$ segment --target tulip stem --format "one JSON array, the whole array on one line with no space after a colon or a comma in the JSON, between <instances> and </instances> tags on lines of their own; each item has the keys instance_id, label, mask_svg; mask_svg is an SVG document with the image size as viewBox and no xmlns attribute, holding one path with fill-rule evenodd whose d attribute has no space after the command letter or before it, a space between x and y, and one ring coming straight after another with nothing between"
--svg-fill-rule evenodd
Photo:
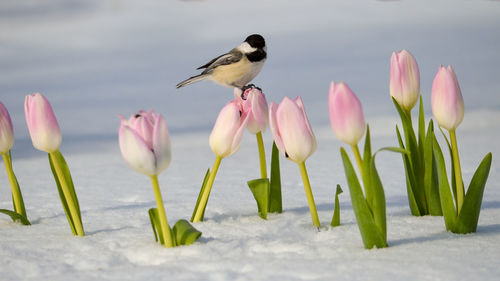
<instances>
[{"instance_id":1,"label":"tulip stem","mask_svg":"<svg viewBox=\"0 0 500 281\"><path fill-rule=\"evenodd\" d=\"M14 208L16 212L25 217L27 216L26 213L23 199L22 194L16 179L12 166L11 158L10 158L9 154L5 153L1 153L2 156L4 161L7 173L11 187L12 191L12 196Z\"/></svg>"},{"instance_id":2,"label":"tulip stem","mask_svg":"<svg viewBox=\"0 0 500 281\"><path fill-rule=\"evenodd\" d=\"M204 188L202 196L194 217L193 222L198 222L202 220L202 217L207 204L210 193L214 180L222 159L222 157L218 156L216 156L216 158L205 187Z\"/></svg>"},{"instance_id":3,"label":"tulip stem","mask_svg":"<svg viewBox=\"0 0 500 281\"><path fill-rule=\"evenodd\" d=\"M313 223L314 226L319 227L320 227L320 223L315 204L308 175L305 164L305 162L302 162L298 164L300 169L302 178L303 180L305 191L307 198L311 215Z\"/></svg>"},{"instance_id":4,"label":"tulip stem","mask_svg":"<svg viewBox=\"0 0 500 281\"><path fill-rule=\"evenodd\" d=\"M164 206L162 197L161 192L159 186L157 175L152 175L151 178L154 192L158 210L158 214L160 222L160 225L162 229L163 240L165 244L163 245L166 247L174 247L175 245L172 238L170 227L169 227Z\"/></svg>"},{"instance_id":5,"label":"tulip stem","mask_svg":"<svg viewBox=\"0 0 500 281\"><path fill-rule=\"evenodd\" d=\"M261 174L261 178L267 178L267 172L266 159L264 146L262 137L262 133L260 130L256 135L257 143L259 152L260 168Z\"/></svg>"},{"instance_id":6,"label":"tulip stem","mask_svg":"<svg viewBox=\"0 0 500 281\"><path fill-rule=\"evenodd\" d=\"M455 173L456 188L457 198L457 215L460 214L464 198L464 188L462 179L462 175L460 162L459 158L457 142L456 137L455 130L451 130L449 131L450 135L451 143L453 158L453 166Z\"/></svg>"},{"instance_id":7,"label":"tulip stem","mask_svg":"<svg viewBox=\"0 0 500 281\"><path fill-rule=\"evenodd\" d=\"M412 109L408 110L403 109L407 116L409 121L410 126L414 127L413 126L412 121L411 110Z\"/></svg>"},{"instance_id":8,"label":"tulip stem","mask_svg":"<svg viewBox=\"0 0 500 281\"><path fill-rule=\"evenodd\" d=\"M59 158L56 154L57 150L54 152L50 152L49 154L53 160L54 169L56 172L58 178L65 198L68 206L73 223L75 227L76 234L79 236L85 236L82 224L74 201L71 195L68 184L64 175Z\"/></svg>"},{"instance_id":9,"label":"tulip stem","mask_svg":"<svg viewBox=\"0 0 500 281\"><path fill-rule=\"evenodd\" d=\"M363 174L362 167L362 159L359 151L358 146L356 143L355 145L351 145L351 147L355 157L357 165L361 175Z\"/></svg>"}]
</instances>

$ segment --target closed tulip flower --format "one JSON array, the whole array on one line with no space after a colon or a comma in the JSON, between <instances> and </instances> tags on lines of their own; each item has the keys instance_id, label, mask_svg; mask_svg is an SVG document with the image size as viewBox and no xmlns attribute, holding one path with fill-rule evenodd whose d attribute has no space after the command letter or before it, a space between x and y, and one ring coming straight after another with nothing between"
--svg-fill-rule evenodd
<instances>
[{"instance_id":1,"label":"closed tulip flower","mask_svg":"<svg viewBox=\"0 0 500 281\"><path fill-rule=\"evenodd\" d=\"M332 80L329 91L329 110L331 125L337 137L344 142L351 145L356 145L364 134L366 126L361 104L359 100L349 87L348 85L343 82L335 83Z\"/></svg>"},{"instance_id":2,"label":"closed tulip flower","mask_svg":"<svg viewBox=\"0 0 500 281\"><path fill-rule=\"evenodd\" d=\"M440 126L448 130L455 130L463 120L464 116L464 102L458 81L455 73L451 66L446 67L440 66L438 71L433 81L431 97L431 103L433 115Z\"/></svg>"},{"instance_id":3,"label":"closed tulip flower","mask_svg":"<svg viewBox=\"0 0 500 281\"><path fill-rule=\"evenodd\" d=\"M238 150L241 143L242 135L248 121L248 114L241 111L237 101L233 100L226 105L220 112L210 136L209 143L211 148L217 157L223 158L233 154Z\"/></svg>"},{"instance_id":4,"label":"closed tulip flower","mask_svg":"<svg viewBox=\"0 0 500 281\"><path fill-rule=\"evenodd\" d=\"M412 54L405 50L403 50L397 53L393 53L391 57L390 78L390 95L395 98L398 103L404 110L409 111L415 106L420 94L420 77L418 65Z\"/></svg>"},{"instance_id":5,"label":"closed tulip flower","mask_svg":"<svg viewBox=\"0 0 500 281\"><path fill-rule=\"evenodd\" d=\"M58 150L62 140L60 128L50 103L44 96L39 93L36 93L31 95L26 96L24 107L26 120L33 145L36 149L50 153Z\"/></svg>"},{"instance_id":6,"label":"closed tulip flower","mask_svg":"<svg viewBox=\"0 0 500 281\"><path fill-rule=\"evenodd\" d=\"M9 113L2 102L0 102L0 153L5 154L9 152L9 151L12 147L14 143L14 138L12 122Z\"/></svg>"},{"instance_id":7,"label":"closed tulip flower","mask_svg":"<svg viewBox=\"0 0 500 281\"><path fill-rule=\"evenodd\" d=\"M314 153L317 147L315 136L309 123L301 97L299 95L295 100L285 97L279 105L271 102L269 113L270 127L274 140L279 151L285 155L289 159L297 163L300 169L311 215L314 226L319 227L320 223L315 204L308 175L305 164L305 160Z\"/></svg>"},{"instance_id":8,"label":"closed tulip flower","mask_svg":"<svg viewBox=\"0 0 500 281\"><path fill-rule=\"evenodd\" d=\"M285 97L279 105L271 102L269 115L270 127L276 144L281 153L291 160L297 163L302 163L311 155L315 152L317 145L316 139L309 122L300 96L295 99L295 100Z\"/></svg>"},{"instance_id":9,"label":"closed tulip flower","mask_svg":"<svg viewBox=\"0 0 500 281\"><path fill-rule=\"evenodd\" d=\"M243 92L238 88L234 89L235 100L237 100L241 108L242 112L248 114L249 119L247 124L247 128L251 133L256 134L259 132L264 132L269 123L268 106L267 101L264 94L257 88L251 88L247 89Z\"/></svg>"},{"instance_id":10,"label":"closed tulip flower","mask_svg":"<svg viewBox=\"0 0 500 281\"><path fill-rule=\"evenodd\" d=\"M132 168L141 173L151 176L159 174L169 166L171 159L171 142L166 122L162 115L154 113L152 109L150 112L141 111L137 114L133 115L127 120L123 118L122 119L119 131L119 142L122 155L126 161Z\"/></svg>"}]
</instances>

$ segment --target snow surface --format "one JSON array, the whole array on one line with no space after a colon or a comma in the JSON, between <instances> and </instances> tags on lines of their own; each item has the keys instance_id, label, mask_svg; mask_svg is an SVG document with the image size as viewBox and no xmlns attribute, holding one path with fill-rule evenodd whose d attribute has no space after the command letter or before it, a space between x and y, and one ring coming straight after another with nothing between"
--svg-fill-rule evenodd
<instances>
[{"instance_id":1,"label":"snow surface","mask_svg":"<svg viewBox=\"0 0 500 281\"><path fill-rule=\"evenodd\" d=\"M16 142L13 151L13 165L23 193L28 215L34 225L27 227L12 223L7 216L0 216L0 280L403 280L498 280L500 251L500 172L496 160L500 147L497 140L500 136L499 49L500 4L495 1L342 2L338 1L250 1L236 4L231 1L180 1L159 3L147 1L9 1L0 2L0 99L10 111L15 128ZM396 144L393 126L399 121L388 94L389 60L391 52L404 48L410 50L419 61L426 117L430 118L430 86L439 64L452 65L456 70L466 104L466 118L457 131L465 183L469 182L476 167L487 152L493 152L493 162L485 192L477 234L459 235L445 232L443 217L412 217L409 212L401 157L393 153L379 153L377 164L386 190L389 249L364 250L355 220L339 154L340 144L329 127L326 100L329 81L345 80L361 99L372 133L373 149ZM204 235L192 246L166 249L155 243L146 210L156 205L149 179L131 170L121 157L117 143L118 114L129 115L141 109L153 108L165 116L172 135L173 162L159 178L170 224L190 217L206 168L212 166L214 157L208 145L208 136L219 109L232 97L232 90L208 83L199 83L176 91L174 84L195 73L194 68L240 43L246 35L255 32L262 33L268 42L269 58L255 83L263 87L269 101L279 102L283 96L302 96L318 141L318 150L306 161L322 227L318 232L313 226L297 165L281 157L284 214L271 214L266 222L258 217L256 204L245 182L259 176L256 139L246 131L240 151L223 160L208 203L205 222L194 224ZM23 105L25 95L39 90L51 100L63 132L62 151L72 172L81 207L87 237L72 237L45 154L32 148L24 120ZM334 190L338 182L346 191L340 197L342 226L335 228L328 227L332 215ZM0 172L0 208L12 208L8 181L4 172ZM267 131L263 137L269 151L272 139Z\"/></svg>"}]
</instances>

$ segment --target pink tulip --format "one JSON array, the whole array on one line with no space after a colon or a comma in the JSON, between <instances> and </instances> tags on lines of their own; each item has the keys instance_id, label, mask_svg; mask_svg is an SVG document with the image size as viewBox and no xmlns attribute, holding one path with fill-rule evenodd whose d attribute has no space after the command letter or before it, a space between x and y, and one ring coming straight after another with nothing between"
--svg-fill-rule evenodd
<instances>
[{"instance_id":1,"label":"pink tulip","mask_svg":"<svg viewBox=\"0 0 500 281\"><path fill-rule=\"evenodd\" d=\"M234 94L235 98L240 106L242 112L247 114L249 119L247 124L247 128L251 133L256 134L259 132L264 132L268 124L268 106L267 101L264 94L260 90L256 88L250 88L245 90L243 94L239 88L234 88Z\"/></svg>"},{"instance_id":2,"label":"pink tulip","mask_svg":"<svg viewBox=\"0 0 500 281\"><path fill-rule=\"evenodd\" d=\"M412 54L405 50L403 50L397 53L392 53L391 59L390 78L390 93L396 100L402 108L408 111L412 109L418 100L420 93L420 77L418 65Z\"/></svg>"},{"instance_id":3,"label":"pink tulip","mask_svg":"<svg viewBox=\"0 0 500 281\"><path fill-rule=\"evenodd\" d=\"M299 95L294 101L286 96L278 106L272 102L270 106L269 116L270 124L270 128L275 142L280 152L284 154L289 159L299 164L304 162L316 150L317 146L316 140L307 117L301 97Z\"/></svg>"},{"instance_id":4,"label":"pink tulip","mask_svg":"<svg viewBox=\"0 0 500 281\"><path fill-rule=\"evenodd\" d=\"M361 104L359 100L349 87L348 85L342 82L335 84L332 80L329 91L329 109L331 125L337 137L344 142L351 145L356 145L364 134L366 126Z\"/></svg>"},{"instance_id":5,"label":"pink tulip","mask_svg":"<svg viewBox=\"0 0 500 281\"><path fill-rule=\"evenodd\" d=\"M171 159L171 142L166 122L162 115L156 114L152 110L149 112L141 111L137 114L133 115L127 120L122 117L119 132L119 139L120 149L123 157L132 168L141 173L151 176L159 174L169 166Z\"/></svg>"},{"instance_id":6,"label":"pink tulip","mask_svg":"<svg viewBox=\"0 0 500 281\"><path fill-rule=\"evenodd\" d=\"M27 124L33 145L36 149L50 153L57 151L61 143L62 139L60 128L50 103L44 96L39 93L35 93L26 97L24 106L25 110L25 116Z\"/></svg>"},{"instance_id":7,"label":"pink tulip","mask_svg":"<svg viewBox=\"0 0 500 281\"><path fill-rule=\"evenodd\" d=\"M0 102L0 153L8 153L9 151L12 147L14 143L14 138L12 122L9 113L2 102Z\"/></svg>"},{"instance_id":8,"label":"pink tulip","mask_svg":"<svg viewBox=\"0 0 500 281\"><path fill-rule=\"evenodd\" d=\"M464 102L457 78L451 66L446 67L440 66L438 71L433 81L431 97L431 104L433 115L440 126L448 130L455 130L463 120L464 116Z\"/></svg>"},{"instance_id":9,"label":"pink tulip","mask_svg":"<svg viewBox=\"0 0 500 281\"><path fill-rule=\"evenodd\" d=\"M220 112L210 136L209 141L210 146L216 156L222 158L231 155L237 151L241 143L242 135L248 121L248 114L241 111L237 101L233 100L226 105Z\"/></svg>"}]
</instances>

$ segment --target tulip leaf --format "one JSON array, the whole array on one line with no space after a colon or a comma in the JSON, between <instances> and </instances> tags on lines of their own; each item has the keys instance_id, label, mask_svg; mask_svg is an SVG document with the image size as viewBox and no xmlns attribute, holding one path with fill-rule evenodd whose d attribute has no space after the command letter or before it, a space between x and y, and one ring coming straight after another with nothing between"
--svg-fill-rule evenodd
<instances>
[{"instance_id":1,"label":"tulip leaf","mask_svg":"<svg viewBox=\"0 0 500 281\"><path fill-rule=\"evenodd\" d=\"M257 203L258 211L259 216L267 221L267 215L269 208L270 183L268 178L260 178L262 179L257 179L249 181L247 183Z\"/></svg>"},{"instance_id":2,"label":"tulip leaf","mask_svg":"<svg viewBox=\"0 0 500 281\"><path fill-rule=\"evenodd\" d=\"M201 238L202 233L192 226L187 220L182 219L178 221L177 221L174 226L172 231L175 238L176 244L177 245L189 245L196 241L200 236Z\"/></svg>"},{"instance_id":3,"label":"tulip leaf","mask_svg":"<svg viewBox=\"0 0 500 281\"><path fill-rule=\"evenodd\" d=\"M402 109L396 100L392 98L394 104L400 116L402 122L406 145L405 144L405 148L411 152L408 155L409 162L411 165L411 170L409 170L410 177L410 181L412 184L412 189L414 194L415 200L419 207L420 214L427 214L427 206L423 182L423 164L421 160L423 158L420 155L419 149L411 120L411 111L406 112Z\"/></svg>"},{"instance_id":4,"label":"tulip leaf","mask_svg":"<svg viewBox=\"0 0 500 281\"><path fill-rule=\"evenodd\" d=\"M340 208L339 199L338 197L343 191L340 185L338 183L336 187L335 198L335 202L334 211L332 219L331 224L332 227L339 226L340 224Z\"/></svg>"},{"instance_id":5,"label":"tulip leaf","mask_svg":"<svg viewBox=\"0 0 500 281\"><path fill-rule=\"evenodd\" d=\"M190 221L193 222L194 218L200 203L202 195L205 189L206 184L210 175L210 169L208 168L206 173L200 190L195 207L191 218ZM203 210L201 221L203 221L205 210Z\"/></svg>"},{"instance_id":6,"label":"tulip leaf","mask_svg":"<svg viewBox=\"0 0 500 281\"><path fill-rule=\"evenodd\" d=\"M429 214L435 216L439 216L443 215L439 195L439 182L437 176L437 171L434 158L433 151L433 139L434 137L433 122L431 119L428 126L427 134L425 138L423 147L424 149L424 165L425 169L424 174L424 184L426 197L427 199Z\"/></svg>"},{"instance_id":7,"label":"tulip leaf","mask_svg":"<svg viewBox=\"0 0 500 281\"><path fill-rule=\"evenodd\" d=\"M14 211L19 214L20 214L26 218L27 216L25 208L24 202L19 184L17 179L15 175L12 170L12 161L11 152L9 149L9 151L6 155L8 163L6 164L10 166L11 172L8 176L9 176L10 180L12 180L13 185L12 187L19 196L20 203L20 207L18 210L18 208L14 202L14 194L12 199Z\"/></svg>"},{"instance_id":8,"label":"tulip leaf","mask_svg":"<svg viewBox=\"0 0 500 281\"><path fill-rule=\"evenodd\" d=\"M423 147L425 144L425 122L424 113L423 100L421 95L420 94L419 103L419 108L418 133L418 137L419 149L421 152L423 151ZM423 157L419 160L423 161ZM422 153L419 154L422 156Z\"/></svg>"},{"instance_id":9,"label":"tulip leaf","mask_svg":"<svg viewBox=\"0 0 500 281\"><path fill-rule=\"evenodd\" d=\"M491 166L492 154L488 153L482 161L474 174L467 191L455 228L452 232L466 234L464 233L476 232L480 212L484 190Z\"/></svg>"},{"instance_id":10,"label":"tulip leaf","mask_svg":"<svg viewBox=\"0 0 500 281\"><path fill-rule=\"evenodd\" d=\"M443 156L442 151L435 137L433 137L433 153L435 158L435 162L438 176L439 184L439 189L440 199L441 205L446 227L446 229L451 231L455 228L457 217L457 215L452 196L447 176L445 162Z\"/></svg>"},{"instance_id":11,"label":"tulip leaf","mask_svg":"<svg viewBox=\"0 0 500 281\"><path fill-rule=\"evenodd\" d=\"M158 242L160 239L160 243L163 244L164 244L162 232L162 230L160 226L159 215L158 217L158 212L157 208L152 208L148 210L148 212L149 216L153 232L155 237L155 241Z\"/></svg>"},{"instance_id":12,"label":"tulip leaf","mask_svg":"<svg viewBox=\"0 0 500 281\"><path fill-rule=\"evenodd\" d=\"M455 170L452 165L451 172L451 185L455 202L457 202L457 196L456 183ZM442 134L447 144L449 150L450 158L451 163L454 163L454 158L452 148L449 140L445 133L441 127L439 127Z\"/></svg>"},{"instance_id":13,"label":"tulip leaf","mask_svg":"<svg viewBox=\"0 0 500 281\"><path fill-rule=\"evenodd\" d=\"M14 211L9 210L5 209L0 209L0 213L6 214L6 215L10 216L13 222L19 222L24 225L31 225L31 224L28 219L24 216Z\"/></svg>"},{"instance_id":14,"label":"tulip leaf","mask_svg":"<svg viewBox=\"0 0 500 281\"><path fill-rule=\"evenodd\" d=\"M279 151L274 141L273 143L272 150L271 162L270 183L269 206L268 212L272 213L276 213L274 212L281 213L282 211L282 193L280 173Z\"/></svg>"},{"instance_id":15,"label":"tulip leaf","mask_svg":"<svg viewBox=\"0 0 500 281\"><path fill-rule=\"evenodd\" d=\"M368 205L369 205L370 209L372 209L373 205L373 194L372 196L373 191L370 188L370 165L372 156L371 149L371 141L369 125L367 125L366 132L364 147L363 157L362 162L362 171L361 176L363 184Z\"/></svg>"},{"instance_id":16,"label":"tulip leaf","mask_svg":"<svg viewBox=\"0 0 500 281\"><path fill-rule=\"evenodd\" d=\"M352 203L358 225L365 248L370 249L375 246L378 248L386 247L387 244L377 227L371 211L366 199L363 194L359 181L351 162L347 154L343 148L341 148L341 154L348 184Z\"/></svg>"},{"instance_id":17,"label":"tulip leaf","mask_svg":"<svg viewBox=\"0 0 500 281\"><path fill-rule=\"evenodd\" d=\"M407 154L403 154L402 156L405 169L406 183L408 198L410 209L413 216L420 216L424 215L421 212L416 200L415 195L413 190L415 189L414 185L416 184L414 180L412 180L414 175L412 169L409 158ZM405 147L399 130L396 124L396 131L400 148L404 149Z\"/></svg>"},{"instance_id":18,"label":"tulip leaf","mask_svg":"<svg viewBox=\"0 0 500 281\"><path fill-rule=\"evenodd\" d=\"M68 184L68 188L74 192L74 188L72 182L70 174L68 180L66 172L64 170L68 169L69 174L69 170L65 162L63 164L60 159L64 159L58 150L56 152L48 154L50 166L55 180L60 198L69 224L73 234L77 235L75 224L71 215L69 207L61 185L60 180L56 172L54 165L54 161L58 161L61 166L63 170L63 174ZM77 200L75 206L76 206L79 214L79 206Z\"/></svg>"}]
</instances>

